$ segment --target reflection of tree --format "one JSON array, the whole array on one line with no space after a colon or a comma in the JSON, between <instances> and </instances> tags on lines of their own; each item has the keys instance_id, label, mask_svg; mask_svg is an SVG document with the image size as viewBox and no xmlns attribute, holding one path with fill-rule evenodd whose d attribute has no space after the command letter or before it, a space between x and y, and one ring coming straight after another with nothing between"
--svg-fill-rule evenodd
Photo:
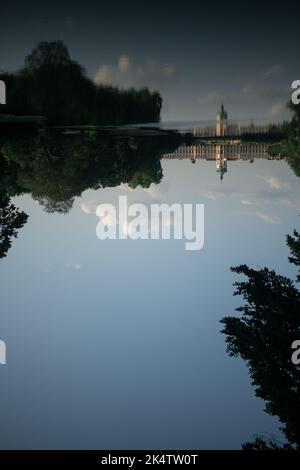
<instances>
[{"instance_id":1,"label":"reflection of tree","mask_svg":"<svg viewBox=\"0 0 300 470\"><path fill-rule=\"evenodd\" d=\"M288 128L288 135L286 140L282 142L282 154L286 157L289 164L297 176L300 176L300 113L299 106L294 105L290 103L290 107L293 112L293 118Z\"/></svg>"},{"instance_id":2,"label":"reflection of tree","mask_svg":"<svg viewBox=\"0 0 300 470\"><path fill-rule=\"evenodd\" d=\"M287 238L287 243L292 255L293 256L289 257L289 261L297 266L300 266L300 234L295 230L293 234L294 235L288 235ZM298 274L297 278L297 282L300 282L300 275Z\"/></svg>"},{"instance_id":3,"label":"reflection of tree","mask_svg":"<svg viewBox=\"0 0 300 470\"><path fill-rule=\"evenodd\" d=\"M291 361L292 350L291 346L293 341L300 338L300 294L294 285L293 281L266 268L255 270L245 265L232 268L233 272L244 275L248 279L234 283L236 289L234 295L241 295L246 303L235 310L242 313L240 318L229 316L224 317L221 322L224 326L223 333L227 335L226 342L229 355L242 357L247 363L252 381L257 395L266 401L266 410L269 414L278 416L283 425L282 429L290 444L300 449L300 370ZM299 266L300 262L300 238L298 233L294 231L294 237L288 237L288 243L293 256L290 260ZM257 438L254 442L245 444L244 448L262 449L278 447L276 443L267 443L261 438Z\"/></svg>"},{"instance_id":4,"label":"reflection of tree","mask_svg":"<svg viewBox=\"0 0 300 470\"><path fill-rule=\"evenodd\" d=\"M72 206L75 197L81 195L83 191L90 188L94 189L117 186L123 183L127 183L132 187L140 186L147 187L152 183L159 183L162 177L162 170L160 162L160 155L167 151L173 151L179 144L180 137L176 135L169 137L162 135L154 137L123 137L97 133L84 133L64 135L60 132L49 132L43 131L32 137L22 137L6 140L2 146L2 160L0 155L0 164L4 170L0 177L0 186L9 192L11 196L22 193L29 193L44 206L47 211L67 213Z\"/></svg>"},{"instance_id":5,"label":"reflection of tree","mask_svg":"<svg viewBox=\"0 0 300 470\"><path fill-rule=\"evenodd\" d=\"M290 166L293 170L296 176L300 176L300 128L298 129L296 128L291 131L286 141L282 145L283 150L283 154L285 155Z\"/></svg>"},{"instance_id":6,"label":"reflection of tree","mask_svg":"<svg viewBox=\"0 0 300 470\"><path fill-rule=\"evenodd\" d=\"M2 191L0 194L0 258L5 257L12 244L11 240L13 237L17 237L18 229L22 228L25 224L27 222L28 216L26 213L20 211L11 203L8 195Z\"/></svg>"}]
</instances>

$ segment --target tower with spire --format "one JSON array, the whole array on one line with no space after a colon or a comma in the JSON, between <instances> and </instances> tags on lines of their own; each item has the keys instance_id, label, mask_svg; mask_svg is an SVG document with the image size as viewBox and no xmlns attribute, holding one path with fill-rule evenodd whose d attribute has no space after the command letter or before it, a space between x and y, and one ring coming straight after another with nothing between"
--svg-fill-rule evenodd
<instances>
[{"instance_id":1,"label":"tower with spire","mask_svg":"<svg viewBox=\"0 0 300 470\"><path fill-rule=\"evenodd\" d=\"M227 171L227 157L226 157L224 145L219 145L218 143L215 147L216 155L216 172L220 175L220 179L222 183L224 175Z\"/></svg>"},{"instance_id":2,"label":"tower with spire","mask_svg":"<svg viewBox=\"0 0 300 470\"><path fill-rule=\"evenodd\" d=\"M227 134L228 120L228 115L224 108L224 106L225 105L221 104L221 108L216 117L216 136L224 136Z\"/></svg>"}]
</instances>

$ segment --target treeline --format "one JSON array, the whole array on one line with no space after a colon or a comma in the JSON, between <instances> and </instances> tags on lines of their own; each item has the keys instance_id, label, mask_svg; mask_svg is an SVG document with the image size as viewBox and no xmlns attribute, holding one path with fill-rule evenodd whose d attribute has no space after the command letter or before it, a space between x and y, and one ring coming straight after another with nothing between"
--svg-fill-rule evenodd
<instances>
[{"instance_id":1,"label":"treeline","mask_svg":"<svg viewBox=\"0 0 300 470\"><path fill-rule=\"evenodd\" d=\"M289 163L291 167L297 176L300 176L300 105L295 105L291 103L290 106L293 112L293 118L289 126L288 135L287 139L281 143L281 153L286 156Z\"/></svg>"},{"instance_id":2,"label":"treeline","mask_svg":"<svg viewBox=\"0 0 300 470\"><path fill-rule=\"evenodd\" d=\"M67 213L71 208L76 197L80 196L85 190L119 186L126 183L132 188L139 186L146 188L161 181L163 175L160 160L163 153L174 152L183 140L179 134L150 136L123 137L97 132L93 130L67 134L55 129L42 129L31 136L23 135L0 138L0 206L2 194L12 197L28 193L44 207L47 212L56 212Z\"/></svg>"},{"instance_id":3,"label":"treeline","mask_svg":"<svg viewBox=\"0 0 300 470\"><path fill-rule=\"evenodd\" d=\"M289 106L293 113L292 121L282 123L281 125L275 126L278 130L282 132L283 136L276 142L277 138L274 143L271 144L268 149L268 153L274 157L279 156L286 159L292 169L297 176L300 176L300 105L295 105L289 102Z\"/></svg>"},{"instance_id":4,"label":"treeline","mask_svg":"<svg viewBox=\"0 0 300 470\"><path fill-rule=\"evenodd\" d=\"M79 64L71 59L68 50L62 41L53 41L51 42L40 42L25 59L24 67L16 73L0 73L0 79L5 82L7 94L6 105L1 105L0 112L5 114L45 116L49 124L55 125L114 125L134 123L159 122L162 103L162 98L158 92L150 92L148 88L123 90L110 86L99 86L87 77L84 68Z\"/></svg>"},{"instance_id":5,"label":"treeline","mask_svg":"<svg viewBox=\"0 0 300 470\"><path fill-rule=\"evenodd\" d=\"M266 402L265 412L273 416L277 416L282 424L281 430L288 442L283 443L258 435L253 441L242 444L244 450L290 450L295 449L300 450L300 368L292 362L293 342L299 338L300 322L300 293L292 279L280 275L266 267L254 269L245 265L230 268L232 272L243 275L243 280L234 282L235 290L234 294L240 297L245 301L235 309L240 315L226 316L221 320L223 326L222 333L226 334L227 351L231 357L241 357L247 364L252 384L255 388L255 394ZM297 275L296 282L300 282L300 234L296 229L292 235L287 235L287 244L290 251L289 262L297 267Z\"/></svg>"},{"instance_id":6,"label":"treeline","mask_svg":"<svg viewBox=\"0 0 300 470\"><path fill-rule=\"evenodd\" d=\"M132 188L139 186L147 189L152 184L158 184L163 176L162 167L160 161L162 153L174 152L182 142L182 137L176 133L153 136L132 136L124 137L93 129L86 129L70 133L56 129L47 129L43 128L29 136L27 132L0 138L0 258L5 257L19 231L26 223L28 218L27 214L19 210L12 202L13 197L24 194L28 194L42 206L46 212L67 213L72 207L74 200L86 190L118 186L125 183Z\"/></svg>"}]
</instances>

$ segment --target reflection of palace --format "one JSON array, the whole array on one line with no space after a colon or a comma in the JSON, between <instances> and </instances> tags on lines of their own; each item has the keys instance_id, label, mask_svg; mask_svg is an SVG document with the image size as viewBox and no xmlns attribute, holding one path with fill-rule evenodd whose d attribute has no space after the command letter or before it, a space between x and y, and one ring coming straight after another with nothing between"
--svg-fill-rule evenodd
<instances>
[{"instance_id":1,"label":"reflection of palace","mask_svg":"<svg viewBox=\"0 0 300 470\"><path fill-rule=\"evenodd\" d=\"M248 126L242 126L238 123L228 123L228 115L222 104L219 112L216 117L216 124L210 126L193 128L193 133L194 137L210 137L211 139L202 140L197 138L198 143L191 145L180 145L175 152L162 155L163 159L190 159L193 164L198 159L203 159L216 162L216 170L222 180L224 175L227 171L227 161L234 160L247 160L253 163L255 158L271 159L268 153L269 144L261 143L250 143L238 137L247 134L266 134L269 130L269 126L256 126L252 124ZM222 137L214 141L214 137Z\"/></svg>"},{"instance_id":2,"label":"reflection of palace","mask_svg":"<svg viewBox=\"0 0 300 470\"><path fill-rule=\"evenodd\" d=\"M255 158L264 158L262 159L270 158L268 154L268 144L232 142L227 142L223 143L201 143L189 146L183 145L179 147L174 153L164 154L161 158L168 159L190 159L193 163L198 159L203 159L216 162L216 171L220 174L220 178L223 179L223 175L227 172L227 161L246 160L253 162Z\"/></svg>"},{"instance_id":3,"label":"reflection of palace","mask_svg":"<svg viewBox=\"0 0 300 470\"><path fill-rule=\"evenodd\" d=\"M242 126L238 123L228 123L228 115L224 108L223 103L219 112L216 117L216 124L202 127L194 127L192 130L193 135L196 137L206 137L239 136L243 134L264 134L269 132L269 126L257 126L252 123L252 124L246 126Z\"/></svg>"}]
</instances>

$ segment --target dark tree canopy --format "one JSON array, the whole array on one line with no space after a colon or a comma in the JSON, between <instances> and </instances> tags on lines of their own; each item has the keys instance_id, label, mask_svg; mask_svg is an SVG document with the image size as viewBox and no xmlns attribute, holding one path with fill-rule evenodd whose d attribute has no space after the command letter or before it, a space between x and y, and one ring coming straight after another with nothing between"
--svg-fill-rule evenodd
<instances>
[{"instance_id":1,"label":"dark tree canopy","mask_svg":"<svg viewBox=\"0 0 300 470\"><path fill-rule=\"evenodd\" d=\"M290 444L286 443L282 444L283 443L278 442L271 438L255 437L254 441L246 442L243 445L243 450L249 451L258 450L266 451L267 450L275 450L279 451L286 450L294 450L294 449Z\"/></svg>"},{"instance_id":2,"label":"dark tree canopy","mask_svg":"<svg viewBox=\"0 0 300 470\"><path fill-rule=\"evenodd\" d=\"M289 123L287 133L287 138L281 142L281 154L286 157L288 162L290 166L293 170L296 176L300 176L300 112L299 105L294 105L290 102L289 106L293 113L293 117L291 122Z\"/></svg>"},{"instance_id":3,"label":"dark tree canopy","mask_svg":"<svg viewBox=\"0 0 300 470\"><path fill-rule=\"evenodd\" d=\"M18 210L10 201L9 196L4 192L0 190L0 258L5 257L12 244L12 238L16 238L18 233L18 229L22 228L25 224L27 222L28 216L27 214L23 212Z\"/></svg>"},{"instance_id":4,"label":"dark tree canopy","mask_svg":"<svg viewBox=\"0 0 300 470\"><path fill-rule=\"evenodd\" d=\"M64 66L69 65L71 61L69 53L66 47L61 40L47 42L47 41L40 42L25 59L25 67L28 71L33 72L40 69L42 67L47 67Z\"/></svg>"},{"instance_id":5,"label":"dark tree canopy","mask_svg":"<svg viewBox=\"0 0 300 470\"><path fill-rule=\"evenodd\" d=\"M46 117L49 125L85 125L99 125L108 124L115 125L132 123L159 122L162 103L162 99L158 92L150 92L147 88L122 90L109 86L99 86L87 77L84 68L70 57L68 50L62 41L52 41L50 42L40 42L25 59L24 67L15 74L1 73L0 78L5 81L7 90L7 104L1 106L0 112L21 115L34 115Z\"/></svg>"},{"instance_id":6,"label":"dark tree canopy","mask_svg":"<svg viewBox=\"0 0 300 470\"><path fill-rule=\"evenodd\" d=\"M300 267L300 233L295 230L294 229L293 235L287 235L287 244L290 250L292 256L289 257L289 262L295 265ZM300 282L300 274L298 274L297 278L297 282Z\"/></svg>"},{"instance_id":7,"label":"dark tree canopy","mask_svg":"<svg viewBox=\"0 0 300 470\"><path fill-rule=\"evenodd\" d=\"M172 137L161 135L154 137L124 137L112 135L108 133L90 132L80 132L76 134L65 134L60 131L50 131L42 131L32 136L22 136L3 139L0 154L0 186L11 196L24 193L30 193L32 197L40 202L48 212L68 212L72 206L74 199L87 189L94 189L117 186L125 182L133 188L138 186L149 187L151 183L159 184L162 177L162 170L160 160L162 153L175 151L181 141L180 136L176 134Z\"/></svg>"},{"instance_id":8,"label":"dark tree canopy","mask_svg":"<svg viewBox=\"0 0 300 470\"><path fill-rule=\"evenodd\" d=\"M292 353L291 345L296 339L300 339L300 294L293 281L266 268L255 270L242 265L231 269L235 273L244 275L246 280L236 282L234 295L240 295L246 303L235 310L241 313L241 317L231 316L224 317L221 322L224 327L222 331L226 336L227 350L231 356L239 356L246 361L256 394L266 401L266 410L269 414L278 416L283 425L282 429L290 444L300 449L300 369L293 364L291 359ZM299 235L295 230L294 237L288 237L288 242L293 256L290 260L299 266ZM275 445L259 438L253 443L246 443L245 448L261 449L265 446L272 449Z\"/></svg>"},{"instance_id":9,"label":"dark tree canopy","mask_svg":"<svg viewBox=\"0 0 300 470\"><path fill-rule=\"evenodd\" d=\"M222 332L226 334L227 350L230 355L242 357L247 363L252 381L257 395L266 401L266 410L269 414L278 416L283 425L282 429L287 439L290 444L280 444L268 439L258 437L252 442L244 443L243 448L249 450L281 449L300 448L300 370L291 360L292 351L291 346L294 340L300 339L300 294L293 281L266 268L254 270L245 265L232 268L232 271L246 276L246 281L235 283L236 290L234 295L240 295L247 303L235 310L241 313L241 317L231 316L224 317L221 322L224 326ZM290 124L284 125L287 138L278 145L273 146L274 154L285 156L295 175L300 176L300 107L290 104L294 116ZM300 233L295 230L292 235L287 235L287 244L291 253L288 261L300 269ZM300 275L299 270L296 280L300 283Z\"/></svg>"}]
</instances>

